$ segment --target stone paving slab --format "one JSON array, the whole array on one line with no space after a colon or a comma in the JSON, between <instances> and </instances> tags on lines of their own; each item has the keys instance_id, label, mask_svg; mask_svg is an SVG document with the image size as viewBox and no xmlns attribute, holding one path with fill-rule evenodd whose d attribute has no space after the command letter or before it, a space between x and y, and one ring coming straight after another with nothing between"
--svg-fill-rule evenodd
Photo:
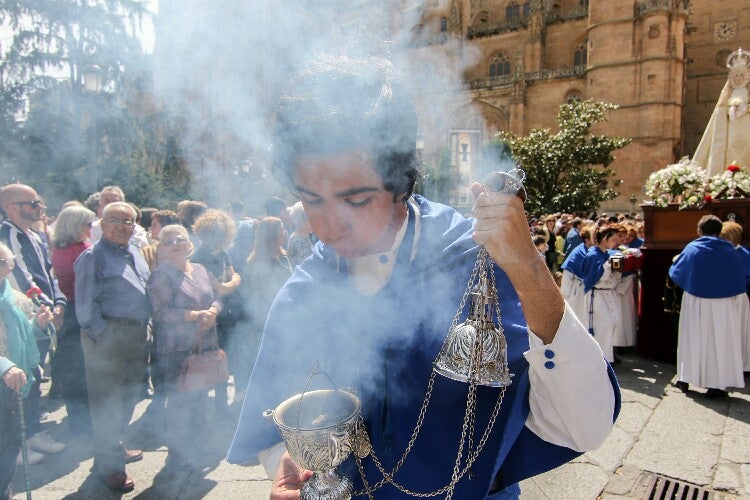
<instances>
[{"instance_id":1,"label":"stone paving slab","mask_svg":"<svg viewBox=\"0 0 750 500\"><path fill-rule=\"evenodd\" d=\"M621 403L623 408L616 422L616 427L627 433L635 439L640 435L646 425L652 414L653 408L645 405L640 401L635 401L625 402Z\"/></svg>"},{"instance_id":2,"label":"stone paving slab","mask_svg":"<svg viewBox=\"0 0 750 500\"><path fill-rule=\"evenodd\" d=\"M747 433L750 422L750 377L746 377L746 389L732 391L730 398L723 400L708 400L700 389L686 395L672 387L675 371L674 365L656 362L628 355L615 370L621 385L623 404L621 414L612 433L599 449L585 454L580 458L555 470L522 482L522 500L560 499L609 500L641 497L635 488L643 471L659 473L679 480L726 491L726 498L750 500L750 438ZM600 471L608 474L608 481L601 490L592 493L591 486L599 480L599 471L593 481L589 476L592 472L579 463L598 465ZM622 434L633 436L633 446L628 450ZM581 488L572 495L570 489L577 481ZM612 470L619 458L620 464Z\"/></svg>"},{"instance_id":3,"label":"stone paving slab","mask_svg":"<svg viewBox=\"0 0 750 500\"><path fill-rule=\"evenodd\" d=\"M671 386L674 376L674 365L654 362L632 355L623 357L623 363L615 368L622 387L623 407L614 430L602 446L557 469L522 482L522 500L574 499L583 500L637 498L634 489L644 470L663 474L673 478L727 491L727 498L750 499L750 389L735 391L728 400L709 400L698 390L685 395ZM69 446L62 454L47 456L42 463L30 467L30 479L34 499L176 499L180 500L237 498L268 499L271 483L259 465L238 466L227 463L222 457L232 435L233 423L225 426L205 441L215 448L201 460L202 469L190 472L165 469L166 449L157 436L160 423L147 399L138 405L128 431L128 445L144 449L144 460L127 466L128 473L135 478L136 490L124 495L111 492L90 472L92 465L90 440L70 438L67 434L64 408L58 400L50 400L45 396L43 403L50 412L50 418L44 425L53 436L61 438ZM15 499L23 500L23 475L20 467L14 481ZM239 408L233 405L232 414L236 419ZM745 383L750 388L750 377Z\"/></svg>"},{"instance_id":4,"label":"stone paving slab","mask_svg":"<svg viewBox=\"0 0 750 500\"><path fill-rule=\"evenodd\" d=\"M721 443L721 431L724 425L725 416L694 402L680 393L673 392L668 394L657 408L637 443L625 461L626 465L684 480L701 485L711 484L712 470L718 461Z\"/></svg>"},{"instance_id":5,"label":"stone paving slab","mask_svg":"<svg viewBox=\"0 0 750 500\"><path fill-rule=\"evenodd\" d=\"M617 426L615 426L604 444L596 450L589 452L584 455L593 463L610 473L614 473L622 464L624 458L632 448L636 442L636 438L627 433Z\"/></svg>"}]
</instances>

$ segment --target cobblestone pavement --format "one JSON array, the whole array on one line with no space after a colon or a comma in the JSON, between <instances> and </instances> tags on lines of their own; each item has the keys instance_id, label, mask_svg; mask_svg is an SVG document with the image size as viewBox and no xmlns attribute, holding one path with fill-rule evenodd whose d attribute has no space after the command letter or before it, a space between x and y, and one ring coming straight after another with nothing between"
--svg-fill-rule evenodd
<instances>
[{"instance_id":1,"label":"cobblestone pavement","mask_svg":"<svg viewBox=\"0 0 750 500\"><path fill-rule=\"evenodd\" d=\"M524 481L522 499L571 499L578 500L597 499L642 498L648 488L649 473L719 492L716 498L735 498L750 499L750 389L733 391L728 399L707 399L701 389L685 394L671 386L675 371L673 364L654 362L636 355L623 356L616 370L622 388L623 402L622 411L613 431L601 448L557 469ZM222 427L212 426L210 434L195 437L204 452L198 470L190 472L165 469L166 449L158 437L159 419L152 400L144 399L138 406L128 430L128 447L144 449L144 460L127 466L128 473L135 479L135 491L123 495L111 493L90 471L93 464L89 439L72 439L68 434L64 407L60 399L51 399L45 395L43 401L50 414L44 425L51 434L67 444L67 450L57 455L46 455L44 461L29 468L33 499L93 499L126 498L152 499L242 498L257 499L268 498L270 485L260 465L232 466L222 459L232 435L234 419ZM15 499L25 499L23 472L19 466L14 482ZM240 407L234 405L229 408L235 420ZM746 384L750 386L750 377L746 377Z\"/></svg>"}]
</instances>

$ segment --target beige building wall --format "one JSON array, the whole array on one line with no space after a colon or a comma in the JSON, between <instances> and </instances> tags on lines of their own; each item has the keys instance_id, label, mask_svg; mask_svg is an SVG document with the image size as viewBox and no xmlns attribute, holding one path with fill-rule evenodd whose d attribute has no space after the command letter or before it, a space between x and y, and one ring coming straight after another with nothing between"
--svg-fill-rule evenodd
<instances>
[{"instance_id":1,"label":"beige building wall","mask_svg":"<svg viewBox=\"0 0 750 500\"><path fill-rule=\"evenodd\" d=\"M692 1L685 35L686 57L685 111L683 121L683 135L682 148L685 153L692 155L698 144L718 98L727 78L726 60L729 53L740 47L750 50L750 0L728 2L706 1Z\"/></svg>"},{"instance_id":2,"label":"beige building wall","mask_svg":"<svg viewBox=\"0 0 750 500\"><path fill-rule=\"evenodd\" d=\"M614 168L623 180L620 197L606 205L605 209L629 209L631 196L643 200L643 184L650 173L694 152L727 77L726 56L740 46L750 50L750 0L388 0L394 10L392 31L404 26L405 13L420 12L422 29L434 37L428 42L400 49L429 52L444 46L456 68L464 68L465 90L446 89L452 106L450 123L421 123L425 163L436 166L453 141L461 140L474 151L489 142L498 131L507 130L517 134L526 134L535 127L555 128L558 105L573 98L592 99L616 103L620 108L608 114L608 120L596 128L595 133L633 138L631 145L617 152ZM508 71L492 76L490 66L500 53L508 60ZM163 13L177 15L180 8L174 0L165 0ZM434 103L429 95L417 95L417 100L427 107ZM358 13L363 2L340 3L342 9L348 6ZM426 57L424 74L429 74L430 57ZM465 192L465 186L455 185L455 193Z\"/></svg>"},{"instance_id":3,"label":"beige building wall","mask_svg":"<svg viewBox=\"0 0 750 500\"><path fill-rule=\"evenodd\" d=\"M726 78L725 56L750 38L750 0L719 2L708 0L544 0L517 1L521 19L507 19L509 1L469 0L452 0L440 3L441 8L426 9L425 18L438 20L443 17L462 32L454 34L477 46L483 56L466 73L468 99L476 104L475 113L489 120L481 139L487 141L504 126L515 133L525 134L535 127L555 128L558 106L573 96L612 102L621 108L608 114L608 121L596 127L595 133L631 137L631 145L617 152L614 167L622 181L620 197L605 205L604 209L631 209L631 197L643 200L643 184L650 173L694 151ZM490 63L501 50L511 62L511 74L490 78ZM575 54L585 41L586 65L575 67ZM431 148L437 151L450 145L425 145L428 162ZM473 108L464 106L464 115ZM718 44L716 32L724 40Z\"/></svg>"}]
</instances>

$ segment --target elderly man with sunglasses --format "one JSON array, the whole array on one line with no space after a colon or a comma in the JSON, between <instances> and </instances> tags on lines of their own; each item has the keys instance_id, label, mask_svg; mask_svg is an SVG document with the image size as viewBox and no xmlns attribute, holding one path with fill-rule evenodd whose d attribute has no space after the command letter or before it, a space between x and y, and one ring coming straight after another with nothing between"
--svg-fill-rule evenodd
<instances>
[{"instance_id":1,"label":"elderly man with sunglasses","mask_svg":"<svg viewBox=\"0 0 750 500\"><path fill-rule=\"evenodd\" d=\"M48 251L39 234L31 229L32 225L41 220L44 214L45 204L33 187L15 182L0 188L0 205L5 219L0 226L0 238L11 250L16 260L15 267L10 278L15 288L24 293L33 288L40 290L38 298L41 303L53 309L55 327L59 327L62 321L66 300L52 271L52 266ZM41 411L39 407L41 371L37 366L34 373L36 380L25 401L27 433L33 437L29 441L30 448L39 452L50 453L59 453L65 449L64 444L58 442L48 434L43 432L40 423ZM40 364L44 361L49 345L49 338L36 340L40 353Z\"/></svg>"},{"instance_id":2,"label":"elderly man with sunglasses","mask_svg":"<svg viewBox=\"0 0 750 500\"><path fill-rule=\"evenodd\" d=\"M131 491L134 487L133 481L125 471L125 464L142 459L143 455L140 450L127 450L120 440L138 400L150 345L147 330L151 309L146 290L149 268L140 251L129 242L135 226L135 210L125 202L113 202L105 207L102 213L102 239L83 252L75 262L75 276L76 314L81 326L81 338L85 359L87 384L94 434L94 468L97 475L108 488L117 491Z\"/></svg>"}]
</instances>

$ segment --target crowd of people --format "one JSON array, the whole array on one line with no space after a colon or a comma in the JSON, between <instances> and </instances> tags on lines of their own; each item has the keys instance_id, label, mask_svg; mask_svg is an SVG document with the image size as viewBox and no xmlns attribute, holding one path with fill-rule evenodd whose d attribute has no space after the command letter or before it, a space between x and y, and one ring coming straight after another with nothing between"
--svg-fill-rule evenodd
<instances>
[{"instance_id":1,"label":"crowd of people","mask_svg":"<svg viewBox=\"0 0 750 500\"><path fill-rule=\"evenodd\" d=\"M42 462L45 453L63 453L66 445L41 431L40 384L48 375L66 405L70 435L91 436L95 475L110 489L123 492L135 489L125 465L143 459L143 452L124 445L124 433L138 401L147 396L163 416L168 468L190 469L205 428L211 420L237 426L226 460L238 464L257 458L273 480L271 498L295 498L312 473L296 465L276 429L263 413L304 388L311 375L322 369L339 386L353 388L361 399L361 424L370 437L369 457L349 458L341 466L356 488L379 498L406 498L413 492L445 492L458 498L518 498L519 481L560 465L603 443L620 411L620 394L613 368L618 348L635 345L637 275L617 262L639 257L644 227L636 215L586 216L562 214L529 217L516 190L495 192L477 183L470 187L477 200L471 218L413 193L418 174L416 109L388 60L340 56L319 58L301 72L279 102L274 140L273 176L301 201L289 208L283 199L269 199L262 217L247 219L238 201L225 211L198 200L181 201L174 209L135 207L118 186L106 186L84 203L67 202L54 220L45 218L45 202L31 185L11 184L0 188L0 376L0 499L7 497L16 464ZM703 271L750 275L726 263L746 261L735 226L727 225L727 241L719 239L723 223L700 221L699 238L678 257L669 276L685 290L684 305L724 317L708 325L705 316L680 318L678 386L704 385L719 391L742 384L741 371L750 365L747 300L740 278L704 293L702 282L693 287L692 270L705 262L698 256L720 249L723 261ZM499 306L513 383L505 388L489 384L474 393L474 427L487 430L465 471L459 472L454 447L466 439L468 384L435 375L433 367L477 259L483 246ZM186 391L181 378L191 352L223 348L235 386L232 403L243 404L237 423L230 414L228 384ZM732 377L710 378L718 370L704 353L735 351ZM693 342L708 327L730 330L711 352ZM22 427L28 435L28 454L20 453ZM705 300L722 298L721 307ZM40 370L49 358L50 373Z\"/></svg>"},{"instance_id":2,"label":"crowd of people","mask_svg":"<svg viewBox=\"0 0 750 500\"><path fill-rule=\"evenodd\" d=\"M571 214L553 214L531 219L530 226L532 237L540 254L555 277L563 295L579 319L599 344L606 358L610 363L619 364L617 351L636 345L638 287L637 270L622 271L612 268L611 257L640 257L639 249L643 244L643 222L639 214L616 213L611 215L604 214L593 218ZM551 252L548 241L555 241Z\"/></svg>"},{"instance_id":3,"label":"crowd of people","mask_svg":"<svg viewBox=\"0 0 750 500\"><path fill-rule=\"evenodd\" d=\"M44 201L31 186L12 184L0 189L4 221L0 231L0 326L5 330L0 339L0 401L4 414L0 444L0 487L6 496L15 467L22 463L16 392L22 396L28 442L27 464L41 463L46 453L62 453L66 445L41 430L40 383L51 375L54 389L65 402L69 435L93 436L96 473L111 490L131 491L135 484L125 471L125 464L142 459L142 451L127 449L121 440L136 403L146 395L164 410L164 440L168 448L167 467L191 468L192 440L214 418L230 421L228 384L215 385L213 399L207 391L184 392L175 387L185 359L195 346L224 348L234 380L234 402L242 403L271 305L296 266L312 254L316 237L301 202L289 207L280 198L269 199L264 216L251 220L235 207L234 214L189 199L176 209L141 209L125 202L124 192L116 186L105 186L92 210L78 202L67 202L54 219L46 217ZM750 252L741 245L742 226L712 218L700 221L699 239L678 258L670 274L685 291L687 313L680 316L677 387L687 391L689 384L709 388L709 397L727 396L726 387L743 387L743 371L750 369L750 318L745 291L750 285ZM643 223L637 215L620 213L593 219L572 214L553 214L528 218L528 231L542 261L556 280L564 299L610 363L618 364L617 349L635 345L638 290L636 273L612 269L612 256L638 256L643 240ZM696 278L695 267L738 281L730 291L726 279L706 293L706 284L720 282ZM726 268L736 264L728 255L736 254L742 270ZM717 310L716 294L728 297ZM696 254L714 262L695 264ZM40 370L48 358L50 375Z\"/></svg>"},{"instance_id":4,"label":"crowd of people","mask_svg":"<svg viewBox=\"0 0 750 500\"><path fill-rule=\"evenodd\" d=\"M42 431L41 382L51 381L50 394L65 401L69 437L91 437L97 475L111 490L128 491L135 487L124 466L143 457L143 453L123 445L123 433L139 400L151 396L155 407L162 409L163 437L169 451L167 467L191 468L192 442L211 419L233 427L227 383L214 386L212 399L208 390L187 392L176 387L181 368L195 346L224 349L236 388L232 402L240 404L260 342L263 323L274 296L293 271L287 256L288 234L293 232L295 264L311 254L314 239L300 206L287 207L286 201L272 197L265 206L267 214L254 220L235 210L235 214L190 199L180 203L175 210L137 207L126 202L122 189L108 185L85 202L69 201L55 217L47 216L45 202L31 185L11 184L0 188L3 221L0 227L0 376L0 424L0 498L7 498L15 467L23 463L20 438L22 424L27 438L26 466L42 462L45 454L64 452L65 443ZM214 400L214 412L208 412L209 398ZM22 409L15 394L22 394ZM295 214L293 227L288 212ZM239 240L237 226L244 228ZM49 371L41 371L48 361ZM23 425L18 419L23 409Z\"/></svg>"},{"instance_id":5,"label":"crowd of people","mask_svg":"<svg viewBox=\"0 0 750 500\"><path fill-rule=\"evenodd\" d=\"M750 369L750 250L742 244L743 226L733 220L721 221L717 216L705 216L698 221L697 238L675 257L666 286L670 292L670 312L678 312L677 378L674 386L687 393L690 385L707 389L706 394L709 398L728 397L727 388L744 388L744 376ZM640 257L639 249L644 243L642 222L628 215L616 214L591 220L562 215L558 221L567 217L570 225L563 247L560 283L561 292L579 319L597 341L609 363L619 364L617 351L635 345L638 312L639 282L636 270L615 269L612 258ZM557 216L542 217L539 229L532 229L535 242L548 239L545 232ZM538 247L541 257L550 265L545 246ZM679 297L673 298L672 289L678 290ZM565 232L564 222L559 232Z\"/></svg>"}]
</instances>

